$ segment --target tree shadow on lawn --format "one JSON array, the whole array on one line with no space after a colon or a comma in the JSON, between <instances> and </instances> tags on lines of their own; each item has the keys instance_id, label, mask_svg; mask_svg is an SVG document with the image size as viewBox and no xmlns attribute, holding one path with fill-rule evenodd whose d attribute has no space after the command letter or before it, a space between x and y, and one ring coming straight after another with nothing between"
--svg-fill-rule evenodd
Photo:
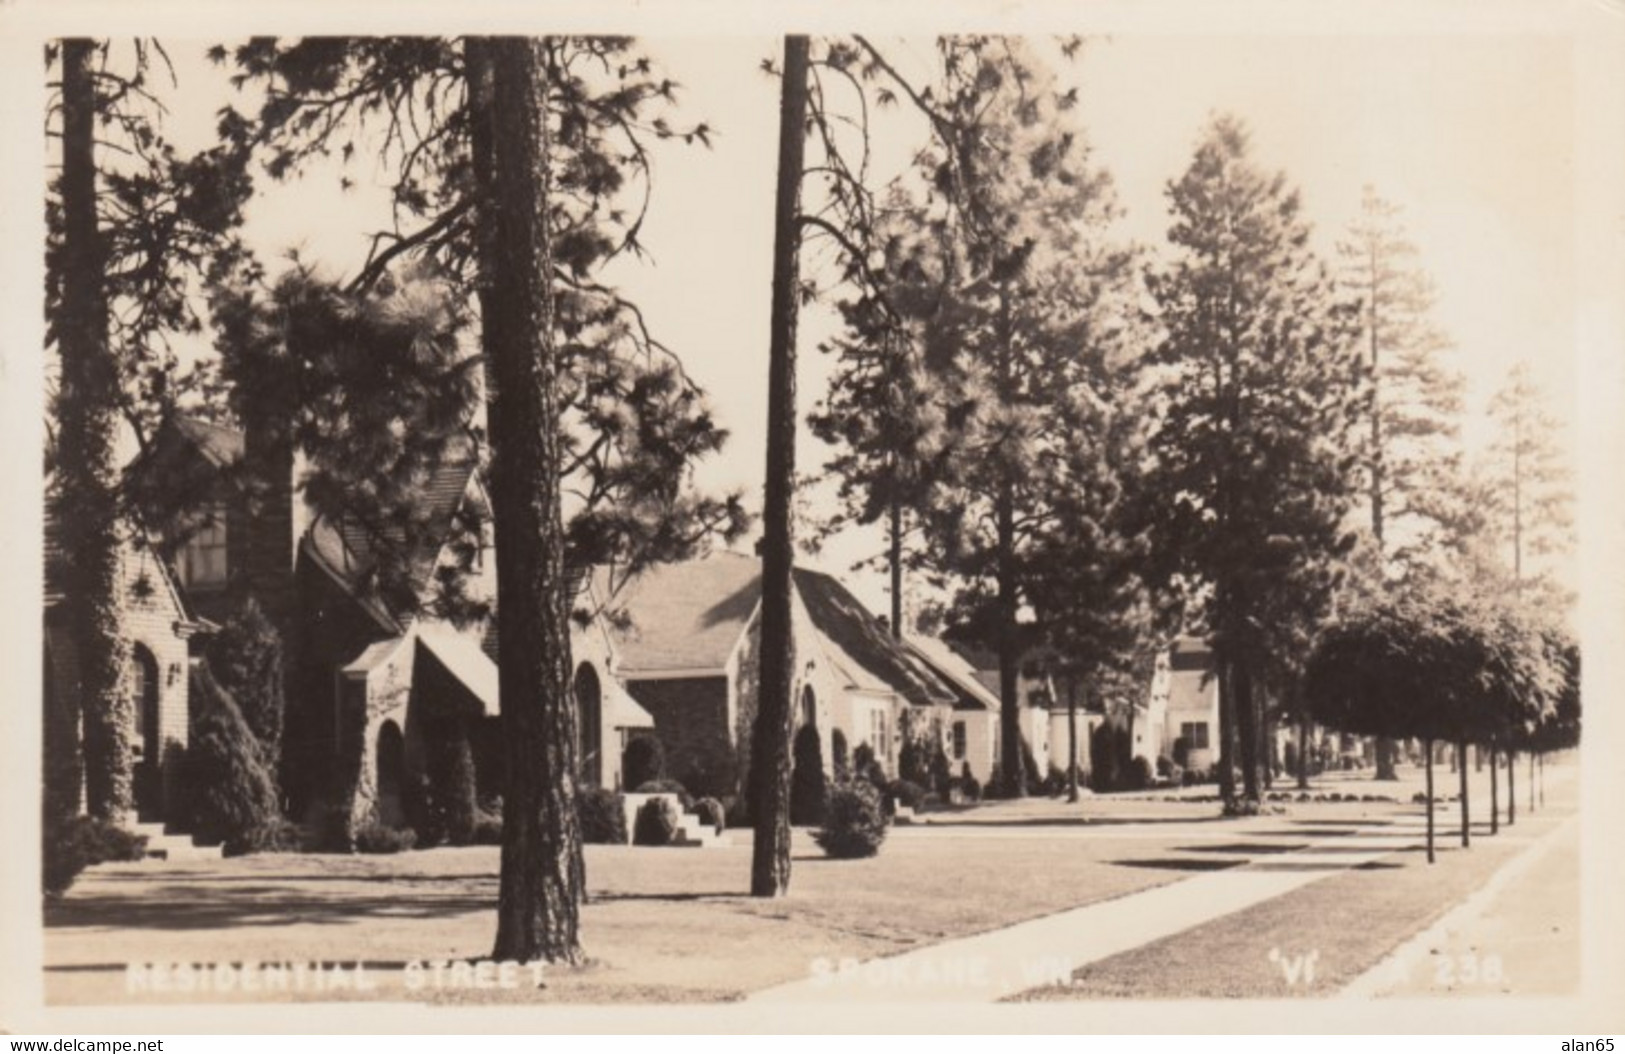
<instances>
[{"instance_id":1,"label":"tree shadow on lawn","mask_svg":"<svg viewBox=\"0 0 1625 1054\"><path fill-rule=\"evenodd\" d=\"M704 902L722 903L746 901L751 899L746 890L710 892L653 892L613 891L591 892L587 900L587 904L598 905L621 902L670 902L681 903Z\"/></svg>"},{"instance_id":2,"label":"tree shadow on lawn","mask_svg":"<svg viewBox=\"0 0 1625 1054\"><path fill-rule=\"evenodd\" d=\"M1111 861L1112 866L1146 869L1198 872L1205 872L1223 870L1246 864L1247 860L1230 860L1167 858L1153 858L1149 859L1132 859Z\"/></svg>"},{"instance_id":3,"label":"tree shadow on lawn","mask_svg":"<svg viewBox=\"0 0 1625 1054\"><path fill-rule=\"evenodd\" d=\"M303 895L275 885L243 886L218 899L203 899L198 888L178 885L149 889L139 898L128 896L96 896L71 898L45 906L45 928L102 927L117 929L195 930L294 925L334 925L386 919L442 920L455 914L491 912L496 904L495 894L461 894L427 896L418 893L408 898L390 894L322 896Z\"/></svg>"},{"instance_id":4,"label":"tree shadow on lawn","mask_svg":"<svg viewBox=\"0 0 1625 1054\"><path fill-rule=\"evenodd\" d=\"M1027 827L1088 827L1134 825L1206 823L1231 819L1220 815L1205 814L1177 817L1152 816L1140 817L1079 817L1075 818L1039 817L980 820L927 820L907 825L910 829L928 829L934 827L969 828Z\"/></svg>"},{"instance_id":5,"label":"tree shadow on lawn","mask_svg":"<svg viewBox=\"0 0 1625 1054\"><path fill-rule=\"evenodd\" d=\"M1269 854L1290 852L1305 848L1307 844L1263 843L1228 843L1224 844L1184 846L1177 848L1179 852L1215 853L1231 855Z\"/></svg>"}]
</instances>

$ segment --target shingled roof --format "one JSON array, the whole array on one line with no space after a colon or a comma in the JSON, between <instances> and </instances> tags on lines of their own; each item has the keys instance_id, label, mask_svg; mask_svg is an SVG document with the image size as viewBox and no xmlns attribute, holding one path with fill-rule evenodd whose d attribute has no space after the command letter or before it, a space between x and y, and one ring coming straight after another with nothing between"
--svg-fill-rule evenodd
<instances>
[{"instance_id":1,"label":"shingled roof","mask_svg":"<svg viewBox=\"0 0 1625 1054\"><path fill-rule=\"evenodd\" d=\"M624 674L686 672L698 676L722 672L759 607L761 591L759 558L723 551L705 558L654 567L627 585L613 606L624 609L627 625L616 634L620 669ZM833 576L800 567L794 571L794 586L822 639L825 652L852 689L896 694L917 705L955 702L955 689L895 640L873 614Z\"/></svg>"},{"instance_id":2,"label":"shingled roof","mask_svg":"<svg viewBox=\"0 0 1625 1054\"><path fill-rule=\"evenodd\" d=\"M948 644L934 637L910 635L906 637L906 644L930 666L932 670L952 685L956 693L955 710L1000 710L1000 698L984 684L975 668Z\"/></svg>"},{"instance_id":3,"label":"shingled roof","mask_svg":"<svg viewBox=\"0 0 1625 1054\"><path fill-rule=\"evenodd\" d=\"M867 690L896 691L914 706L950 705L958 701L954 687L908 650L890 632L845 586L828 574L798 567L794 573L795 586L814 624L819 630L833 661L847 674L852 687Z\"/></svg>"},{"instance_id":4,"label":"shingled roof","mask_svg":"<svg viewBox=\"0 0 1625 1054\"><path fill-rule=\"evenodd\" d=\"M613 604L626 612L627 626L617 632L617 651L623 673L689 671L699 674L721 672L736 647L758 605L760 594L760 560L731 552L717 552L704 558L655 566L628 583Z\"/></svg>"}]
</instances>

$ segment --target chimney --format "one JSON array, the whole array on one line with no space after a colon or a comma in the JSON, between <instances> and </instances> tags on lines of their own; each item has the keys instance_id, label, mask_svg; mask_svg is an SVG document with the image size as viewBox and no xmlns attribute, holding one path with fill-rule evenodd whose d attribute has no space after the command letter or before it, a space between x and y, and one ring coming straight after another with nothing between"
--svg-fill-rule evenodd
<instances>
[{"instance_id":1,"label":"chimney","mask_svg":"<svg viewBox=\"0 0 1625 1054\"><path fill-rule=\"evenodd\" d=\"M276 429L257 422L246 427L237 497L227 515L227 549L232 590L253 597L286 640L296 601L294 583L297 518L294 503L295 451L286 429Z\"/></svg>"}]
</instances>

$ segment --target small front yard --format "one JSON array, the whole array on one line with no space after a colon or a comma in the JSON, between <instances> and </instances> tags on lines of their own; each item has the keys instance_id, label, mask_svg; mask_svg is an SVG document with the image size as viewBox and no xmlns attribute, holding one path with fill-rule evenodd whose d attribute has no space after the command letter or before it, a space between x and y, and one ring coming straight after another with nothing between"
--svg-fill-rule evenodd
<instances>
[{"instance_id":1,"label":"small front yard","mask_svg":"<svg viewBox=\"0 0 1625 1054\"><path fill-rule=\"evenodd\" d=\"M1524 817L1497 837L1490 836L1487 823L1474 822L1472 848L1461 849L1455 827L1446 823L1439 833L1437 863L1430 868L1421 849L1397 851L1373 863L1331 875L1302 888L1200 926L1077 969L1069 985L1056 985L1022 995L1020 1000L1276 998L1332 995L1381 961L1388 953L1483 886L1497 869L1572 813L1565 809ZM1514 963L1513 947L1472 948L1475 963L1495 955L1497 981L1502 969L1529 968L1528 962ZM1569 919L1578 909L1577 889L1562 889L1571 902L1545 902L1537 910L1556 918ZM1574 955L1573 934L1568 933L1568 954ZM1500 988L1495 984L1474 994L1488 994Z\"/></svg>"},{"instance_id":2,"label":"small front yard","mask_svg":"<svg viewBox=\"0 0 1625 1054\"><path fill-rule=\"evenodd\" d=\"M831 862L798 831L791 896L767 902L748 898L749 832L736 832L731 848L705 850L588 846L589 903L581 916L589 967L548 972L543 989L408 991L405 964L478 958L488 953L494 935L498 856L494 848L440 849L387 856L266 855L204 864L105 865L90 871L46 917L47 998L54 1003L198 1000L195 993L126 993L127 963L364 963L373 991L306 992L303 998L413 998L456 1001L555 1000L594 1002L727 1000L750 990L805 977L817 960L866 959L1047 914L1177 879L1178 872L1116 866L1125 846L1108 838L992 838L907 831L894 833L876 859ZM237 991L216 998L299 998L299 993L254 996ZM1143 838L1130 851L1147 851Z\"/></svg>"}]
</instances>

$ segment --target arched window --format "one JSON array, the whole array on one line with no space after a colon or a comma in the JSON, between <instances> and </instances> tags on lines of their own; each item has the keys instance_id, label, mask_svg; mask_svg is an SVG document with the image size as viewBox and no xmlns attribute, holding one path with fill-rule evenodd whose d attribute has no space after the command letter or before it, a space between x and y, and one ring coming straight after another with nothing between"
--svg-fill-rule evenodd
<instances>
[{"instance_id":1,"label":"arched window","mask_svg":"<svg viewBox=\"0 0 1625 1054\"><path fill-rule=\"evenodd\" d=\"M376 771L379 821L394 827L402 822L403 813L402 794L405 772L404 737L400 728L394 721L385 721L379 729L376 745Z\"/></svg>"},{"instance_id":2,"label":"arched window","mask_svg":"<svg viewBox=\"0 0 1625 1054\"><path fill-rule=\"evenodd\" d=\"M148 648L138 643L132 648L132 687L136 710L135 714L136 726L132 744L138 760L158 762L160 742L159 713L159 669L156 659Z\"/></svg>"},{"instance_id":3,"label":"arched window","mask_svg":"<svg viewBox=\"0 0 1625 1054\"><path fill-rule=\"evenodd\" d=\"M810 684L803 687L801 703L801 722L804 726L817 727L817 703L815 693Z\"/></svg>"},{"instance_id":4,"label":"arched window","mask_svg":"<svg viewBox=\"0 0 1625 1054\"><path fill-rule=\"evenodd\" d=\"M598 676L590 664L584 663L578 668L574 681L574 688L578 712L578 766L583 783L595 786L602 786L602 693Z\"/></svg>"}]
</instances>

